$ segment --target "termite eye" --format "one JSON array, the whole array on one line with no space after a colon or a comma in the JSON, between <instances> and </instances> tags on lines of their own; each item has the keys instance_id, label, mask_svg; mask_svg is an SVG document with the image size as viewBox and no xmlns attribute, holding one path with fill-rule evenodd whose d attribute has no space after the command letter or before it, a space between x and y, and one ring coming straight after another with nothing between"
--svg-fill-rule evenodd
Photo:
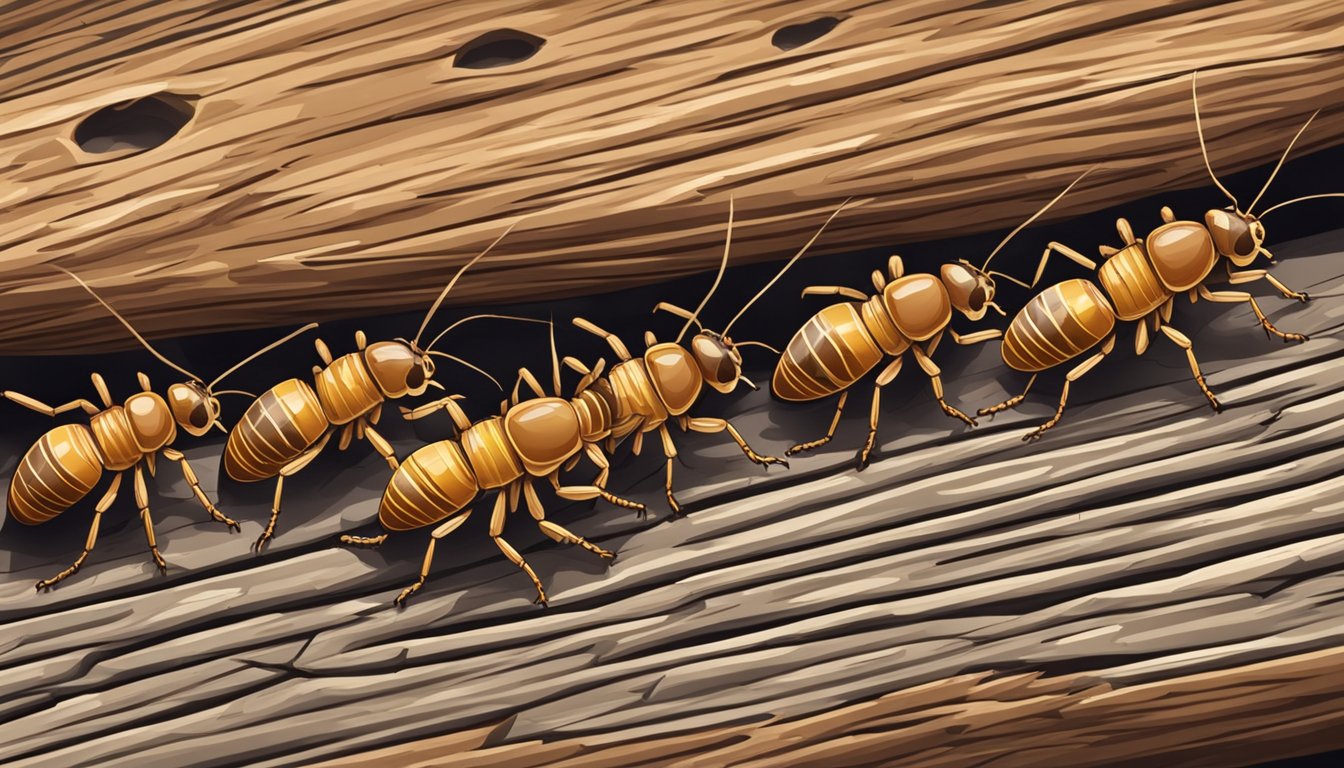
<instances>
[{"instance_id":1,"label":"termite eye","mask_svg":"<svg viewBox=\"0 0 1344 768\"><path fill-rule=\"evenodd\" d=\"M976 285L969 297L969 307L974 311L978 311L985 303L988 300L985 288L980 285Z\"/></svg>"},{"instance_id":2,"label":"termite eye","mask_svg":"<svg viewBox=\"0 0 1344 768\"><path fill-rule=\"evenodd\" d=\"M212 420L210 415L208 406L203 402L198 402L192 409L189 415L188 419L193 428L203 428L209 426Z\"/></svg>"},{"instance_id":3,"label":"termite eye","mask_svg":"<svg viewBox=\"0 0 1344 768\"><path fill-rule=\"evenodd\" d=\"M425 373L422 367L416 366L410 369L407 376L407 385L412 389L417 388L425 382Z\"/></svg>"},{"instance_id":4,"label":"termite eye","mask_svg":"<svg viewBox=\"0 0 1344 768\"><path fill-rule=\"evenodd\" d=\"M730 355L724 355L719 361L716 372L718 381L723 382L732 381L736 376L737 365Z\"/></svg>"}]
</instances>

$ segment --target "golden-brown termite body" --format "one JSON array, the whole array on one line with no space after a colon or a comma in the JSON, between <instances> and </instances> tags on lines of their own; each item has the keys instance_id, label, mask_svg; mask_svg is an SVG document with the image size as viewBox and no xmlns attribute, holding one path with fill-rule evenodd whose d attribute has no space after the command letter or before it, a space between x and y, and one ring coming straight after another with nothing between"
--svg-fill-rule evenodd
<instances>
[{"instance_id":1,"label":"golden-brown termite body","mask_svg":"<svg viewBox=\"0 0 1344 768\"><path fill-rule=\"evenodd\" d=\"M273 536L279 516L285 479L298 473L318 457L338 429L338 450L345 450L353 439L367 439L394 471L398 465L392 446L376 429L385 401L423 395L429 387L444 388L435 379L434 357L442 357L484 373L460 358L433 349L435 344L451 329L473 319L491 317L540 322L500 315L477 315L457 321L422 349L419 341L432 317L463 273L493 249L512 230L512 225L491 244L457 271L427 312L414 339L399 339L368 344L364 332L356 332L356 351L334 359L323 339L315 339L316 351L323 365L313 367L314 385L294 377L275 385L255 400L229 434L223 465L228 476L239 483L277 479L269 521L252 547L260 551Z\"/></svg>"},{"instance_id":2,"label":"golden-brown termite body","mask_svg":"<svg viewBox=\"0 0 1344 768\"><path fill-rule=\"evenodd\" d=\"M575 325L606 340L618 358L608 377L616 401L616 421L612 440L634 433L633 452L639 454L645 433L658 431L666 461L665 494L673 513L681 512L673 490L673 468L678 453L667 423L674 423L682 429L704 433L726 432L749 460L760 465L787 464L787 459L757 453L726 418L692 417L689 413L707 387L724 395L733 392L740 381L755 389L755 385L743 376L741 347L758 346L779 352L759 341L734 341L730 334L732 325L814 244L832 220L843 210L848 200L836 209L812 237L773 278L733 317L720 333L704 326L698 319L721 281L730 250L733 224L733 204L730 199L730 211L724 252L716 279L697 309L691 312L666 302L657 304L654 311L667 311L687 320L674 342L658 342L652 331L645 334L646 349L643 355L635 358L619 337L582 318L574 318ZM699 329L685 347L680 342L693 324Z\"/></svg>"},{"instance_id":3,"label":"golden-brown termite body","mask_svg":"<svg viewBox=\"0 0 1344 768\"><path fill-rule=\"evenodd\" d=\"M503 536L508 513L516 510L520 495L541 531L555 541L578 545L608 560L615 555L545 517L545 510L532 482L546 478L561 498L580 500L600 498L623 508L642 510L644 505L611 494L606 488L609 465L598 444L611 433L614 405L611 389L601 377L604 360L589 370L570 357L565 362L585 373L570 398L561 397L560 372L552 335L553 395L547 395L527 368L521 368L510 400L502 403L500 414L473 423L452 396L403 412L408 419L418 419L443 407L451 415L459 436L425 445L402 461L385 489L379 508L379 522L386 531L403 532L437 524L431 533L418 579L394 599L398 606L423 587L430 572L437 542L463 525L471 515L471 506L482 493L496 491L489 531L500 551L532 580L539 604L548 602L544 586L535 571ZM560 482L560 470L570 468L584 454L600 469L597 478L589 485L570 485ZM382 545L389 534L370 537L345 535L342 542L364 546ZM521 401L519 386L525 382L537 397Z\"/></svg>"},{"instance_id":4,"label":"golden-brown termite body","mask_svg":"<svg viewBox=\"0 0 1344 768\"><path fill-rule=\"evenodd\" d=\"M1068 371L1054 415L1022 439L1035 440L1060 422L1071 386L1114 350L1116 321L1136 322L1135 352L1141 356L1149 347L1149 331L1158 332L1184 350L1194 380L1215 412L1223 407L1207 384L1188 336L1170 324L1175 298L1185 293L1192 303L1201 298L1214 302L1248 304L1266 335L1297 343L1307 341L1306 335L1281 331L1271 323L1251 294L1243 291L1211 290L1206 284L1222 260L1231 285L1265 279L1285 297L1307 302L1308 294L1290 289L1264 269L1246 270L1260 255L1272 260L1272 254L1262 246L1266 236L1262 218L1274 210L1303 200L1344 196L1344 192L1313 195L1277 204L1257 216L1253 212L1291 150L1316 114L1309 118L1287 146L1276 167L1246 210L1216 177L1209 163L1200 120L1195 75L1191 80L1198 140L1205 165L1214 183L1232 202L1226 209L1208 209L1201 222L1176 219L1170 207L1161 207L1162 224L1140 239L1124 217L1116 221L1121 247L1099 246L1105 262L1100 266L1079 252L1057 242L1048 243L1030 286L1038 284L1051 253L1058 253L1096 273L1096 280L1067 279L1036 294L1011 321L1001 349L1003 360L1011 368L1032 374L1021 393L978 412L983 416L1017 406L1026 397L1038 373L1074 359L1099 345L1098 350Z\"/></svg>"},{"instance_id":5,"label":"golden-brown termite body","mask_svg":"<svg viewBox=\"0 0 1344 768\"><path fill-rule=\"evenodd\" d=\"M902 258L893 255L888 261L887 276L876 270L871 275L876 294L871 296L851 287L832 285L807 287L802 295L839 295L850 301L824 307L798 330L781 355L772 378L772 394L781 401L804 402L839 395L830 426L823 437L791 446L788 456L829 444L839 424L851 387L886 358L892 359L876 378L871 401L867 439L855 458L859 471L867 467L875 444L880 414L881 392L899 373L908 352L930 379L933 396L944 413L974 427L976 421L945 400L940 368L932 358L945 333L960 345L970 345L1002 337L999 330L983 330L961 335L948 327L956 312L973 322L983 319L989 309L1005 314L994 301L996 291L995 274L1013 280L1010 276L976 267L964 259L943 264L937 274L922 273L906 274ZM1017 234L1042 215L1085 176L1086 172L1001 240L986 263Z\"/></svg>"},{"instance_id":6,"label":"golden-brown termite body","mask_svg":"<svg viewBox=\"0 0 1344 768\"><path fill-rule=\"evenodd\" d=\"M135 497L153 562L163 573L168 566L158 549L143 470L154 476L156 455L177 462L197 501L214 520L236 530L238 523L222 514L201 489L197 477L185 455L174 447L179 429L199 438L215 427L221 430L219 394L248 394L213 390L214 386L250 360L317 325L312 323L245 358L208 384L162 355L119 313L79 277L62 268L115 317L157 358L189 379L169 386L165 398L155 392L146 373L136 374L142 390L115 404L103 377L95 372L90 376L101 406L82 398L54 407L16 391L4 391L7 400L52 417L78 409L88 415L89 425L74 423L57 426L40 437L21 459L9 484L7 503L9 514L21 524L39 525L57 517L96 488L106 470L117 473L96 505L84 547L74 563L60 572L35 584L38 591L48 589L75 574L83 566L96 543L102 517L116 499L125 473L132 471Z\"/></svg>"}]
</instances>

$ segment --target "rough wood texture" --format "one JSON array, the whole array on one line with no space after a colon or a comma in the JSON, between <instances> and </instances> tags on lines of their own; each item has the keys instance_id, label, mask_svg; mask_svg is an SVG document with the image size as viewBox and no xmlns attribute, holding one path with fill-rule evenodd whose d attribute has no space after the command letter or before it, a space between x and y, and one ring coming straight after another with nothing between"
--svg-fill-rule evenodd
<instances>
[{"instance_id":1,"label":"rough wood texture","mask_svg":"<svg viewBox=\"0 0 1344 768\"><path fill-rule=\"evenodd\" d=\"M1161 764L1197 768L1229 768L1344 747L1344 707L1337 700L1344 687L1344 650L1334 649L1119 689L1082 676L1043 677L1035 673L998 676L983 672L933 682L818 715L714 728L684 736L631 740L569 738L497 745L495 735L507 727L492 726L322 763L319 768L413 768L468 764L476 768L624 768L655 765L826 768L884 766L1034 768L1045 764L1077 767L1134 765L1136 760L1161 755Z\"/></svg>"},{"instance_id":2,"label":"rough wood texture","mask_svg":"<svg viewBox=\"0 0 1344 768\"><path fill-rule=\"evenodd\" d=\"M1088 164L1109 166L1058 208L1059 215L1094 209L1154 189L1204 183L1191 116L1188 73L1202 69L1211 152L1223 172L1264 163L1277 154L1313 107L1325 109L1300 149L1320 148L1344 137L1344 5L1316 0L1038 1L1013 3L778 0L658 3L611 0L447 2L440 0L131 3L126 0L9 3L0 14L0 167L5 168L5 226L0 233L0 354L130 347L68 279L43 265L57 262L100 284L152 336L326 319L425 306L450 270L523 215L526 222L459 291L471 303L608 290L706 268L717 255L729 192L739 203L738 259L780 258L846 195L872 200L843 217L818 253L1007 227L1021 220ZM168 143L139 155L86 153L73 138L81 121L105 106L167 92L194 101L194 116ZM453 67L454 53L476 36L508 27L546 40L535 56L514 66L480 70ZM778 29L830 15L840 23L815 42L785 52L770 43Z\"/></svg>"},{"instance_id":3,"label":"rough wood texture","mask_svg":"<svg viewBox=\"0 0 1344 768\"><path fill-rule=\"evenodd\" d=\"M1306 305L1266 298L1276 324L1314 337L1302 346L1267 342L1243 306L1180 304L1176 310L1228 410L1211 414L1176 349L1159 344L1138 362L1121 353L1078 387L1065 424L1038 444L1023 445L1020 435L1050 412L1058 381L1042 381L1029 405L968 432L938 412L919 376L904 376L888 389L880 453L864 474L850 468L863 416L850 416L831 451L796 461L789 472L754 469L725 438L681 436L683 520L642 522L623 510L550 504L553 518L620 554L608 568L583 551L559 547L516 518L509 534L547 582L552 608L537 608L527 580L499 556L477 518L440 546L433 580L405 611L390 604L421 561L423 535L404 535L375 552L337 547L335 535L372 522L387 467L367 450L333 458L292 482L280 534L265 556L247 553L270 501L270 487L221 488L223 509L244 521L241 536L203 522L184 485L164 467L155 508L168 576L154 573L133 516L120 530L109 520L88 568L50 594L34 594L32 583L75 554L86 516L47 529L5 526L1 583L0 762L14 766L219 764L296 765L444 736L409 755L474 750L484 766L511 748L595 765L633 739L664 746L652 763L772 750L814 723L810 753L862 765L885 731L862 723L877 717L911 765L954 765L977 744L998 755L1019 727L1046 764L1061 750L1092 744L1109 758L1199 753L1197 765L1253 758L1248 733L1326 749L1344 698L1338 664L1344 626L1344 259L1337 233L1276 246L1280 279L1317 297ZM824 428L830 406L784 407L760 392L722 405L756 447L773 452ZM940 356L952 397L965 405L994 402L1022 381L1004 371L993 344ZM615 463L614 487L661 509L661 461L648 455ZM220 444L189 451L213 496ZM1150 726L1136 743L1115 719L1127 712ZM424 439L393 432L402 453Z\"/></svg>"}]
</instances>

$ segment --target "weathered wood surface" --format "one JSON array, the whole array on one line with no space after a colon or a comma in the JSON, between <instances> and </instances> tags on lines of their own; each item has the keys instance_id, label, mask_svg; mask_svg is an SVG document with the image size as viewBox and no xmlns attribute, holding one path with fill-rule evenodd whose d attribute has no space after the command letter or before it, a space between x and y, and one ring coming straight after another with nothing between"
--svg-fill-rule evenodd
<instances>
[{"instance_id":1,"label":"weathered wood surface","mask_svg":"<svg viewBox=\"0 0 1344 768\"><path fill-rule=\"evenodd\" d=\"M45 265L57 262L102 285L151 337L357 316L426 305L448 273L520 217L526 218L497 254L461 285L458 300L474 303L603 291L705 269L717 256L729 192L739 203L738 259L759 260L791 252L842 197L869 200L839 220L817 253L1005 228L1018 222L1089 164L1108 165L1057 209L1060 216L1099 208L1153 189L1206 184L1194 134L1188 74L1200 68L1212 156L1222 172L1269 162L1313 109L1325 109L1300 150L1339 143L1344 124L1344 5L1318 0L1114 0L1103 3L855 0L645 3L628 0L444 2L440 0L131 3L48 0L5 4L0 20L0 163L5 226L0 232L0 353L41 353L131 346L69 280ZM141 154L85 152L76 140L76 127L100 108L161 93L175 94L194 104L191 120L164 144ZM462 45L504 27L545 40L534 56L513 66L474 70L452 66ZM830 16L840 23L811 44L781 52L770 40L781 28Z\"/></svg>"},{"instance_id":2,"label":"weathered wood surface","mask_svg":"<svg viewBox=\"0 0 1344 768\"><path fill-rule=\"evenodd\" d=\"M467 764L477 768L625 768L638 765L797 767L837 768L841 766L994 766L998 768L1121 766L1158 754L1162 764L1194 768L1233 768L1344 747L1344 707L1336 700L1344 685L1344 650L1333 649L1118 689L1082 675L1042 677L1035 673L1002 675L980 672L920 685L871 701L793 720L776 719L708 729L689 735L622 741L576 737L495 745L498 724L322 763L320 768L404 768Z\"/></svg>"},{"instance_id":3,"label":"weathered wood surface","mask_svg":"<svg viewBox=\"0 0 1344 768\"><path fill-rule=\"evenodd\" d=\"M1276 712L1298 706L1297 749L1333 727L1344 695L1338 674L1259 673L1254 664L1344 647L1344 276L1343 232L1278 245L1280 279L1317 297L1307 305L1265 298L1276 324L1314 336L1303 346L1268 342L1243 306L1178 304L1176 324L1190 334L1226 412L1210 413L1177 350L1158 343L1141 361L1121 353L1078 386L1064 425L1036 445L1018 438L1051 411L1058 382L1043 381L1024 408L967 432L936 410L923 379L905 375L888 389L880 453L867 472L850 469L865 409L856 406L831 450L768 473L747 463L725 438L683 436L679 491L689 518L642 522L624 510L558 504L544 495L554 518L620 554L612 565L542 539L522 517L508 533L547 583L553 606L536 608L529 583L488 542L484 519L474 519L440 547L434 578L404 611L389 602L419 566L424 536L405 535L375 552L336 546L336 535L372 522L387 468L367 450L334 457L290 484L280 535L262 557L247 552L269 504L270 487L222 488L223 507L244 522L241 536L206 523L169 466L159 472L155 511L169 574L160 578L148 560L137 522L106 526L87 569L50 594L34 594L32 583L75 554L87 517L47 530L5 526L1 550L0 761L8 765L296 765L442 736L491 765L493 751L544 740L572 757L639 739L683 751L688 765L701 750L710 764L724 732L790 739L780 729L887 696L935 696L957 717L956 696L999 702L990 734L1020 726L1042 752L1096 742L1111 751L1229 750L1244 757L1247 732L1273 740ZM1221 711L1192 729L1205 704L1146 706L1144 737L1069 713L1164 682L1200 698L1181 678L1222 671ZM830 406L782 407L760 392L719 405L758 448L775 452L824 428ZM993 344L938 354L955 402L991 403L1022 383L1003 369ZM661 510L661 459L646 455L616 462L613 486ZM901 730L913 765L957 765L976 742L974 732L944 733L928 745ZM1042 732L1022 691L1073 696L1056 728ZM220 443L188 451L213 496ZM869 739L830 743L819 732L811 749L868 749ZM418 442L404 427L392 435L403 453ZM1014 675L1044 673L1039 684Z\"/></svg>"}]
</instances>

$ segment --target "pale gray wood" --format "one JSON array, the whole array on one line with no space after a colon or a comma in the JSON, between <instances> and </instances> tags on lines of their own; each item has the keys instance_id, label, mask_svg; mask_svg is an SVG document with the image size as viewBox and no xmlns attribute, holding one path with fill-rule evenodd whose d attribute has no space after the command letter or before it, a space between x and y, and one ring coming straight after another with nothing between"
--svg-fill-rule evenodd
<instances>
[{"instance_id":1,"label":"pale gray wood","mask_svg":"<svg viewBox=\"0 0 1344 768\"><path fill-rule=\"evenodd\" d=\"M369 450L293 481L277 540L261 557L247 551L264 518L271 487L225 488L225 510L244 521L241 536L205 521L173 467L160 468L154 507L169 575L154 572L135 522L106 530L86 569L51 594L34 594L31 583L75 555L83 529L57 542L10 528L1 557L0 762L15 765L211 764L288 765L496 722L502 742L578 734L591 743L746 721L764 714L804 715L980 668L1078 673L1125 685L1340 645L1344 640L1344 340L1344 256L1334 233L1278 246L1277 277L1317 297L1301 306L1252 287L1280 327L1313 335L1304 346L1267 342L1244 306L1179 303L1174 324L1188 333L1227 411L1214 415L1191 381L1183 356L1161 338L1141 360L1132 358L1130 331L1122 332L1117 354L1077 387L1064 423L1041 442L1025 446L1019 436L1052 411L1059 380L1042 380L1023 407L968 431L939 413L917 368L910 365L885 398L880 454L863 474L850 466L866 422L866 392L857 392L831 449L768 471L750 465L724 436L680 435L679 494L690 516L665 520L658 441L613 467L614 486L651 505L656 517L645 523L626 510L547 501L552 517L620 554L613 564L542 539L524 514L511 520L509 534L548 584L552 608L535 607L527 580L500 557L477 518L442 544L428 588L402 611L389 602L420 564L423 534L404 535L381 551L341 549L334 537L372 522L387 469ZM724 409L755 447L775 453L824 429L831 405L788 406L759 392L704 406ZM996 344L939 351L952 401L974 406L997 400L1023 383L999 364ZM188 450L208 494L217 495L218 441ZM403 455L418 442L394 417L384 422Z\"/></svg>"}]
</instances>

